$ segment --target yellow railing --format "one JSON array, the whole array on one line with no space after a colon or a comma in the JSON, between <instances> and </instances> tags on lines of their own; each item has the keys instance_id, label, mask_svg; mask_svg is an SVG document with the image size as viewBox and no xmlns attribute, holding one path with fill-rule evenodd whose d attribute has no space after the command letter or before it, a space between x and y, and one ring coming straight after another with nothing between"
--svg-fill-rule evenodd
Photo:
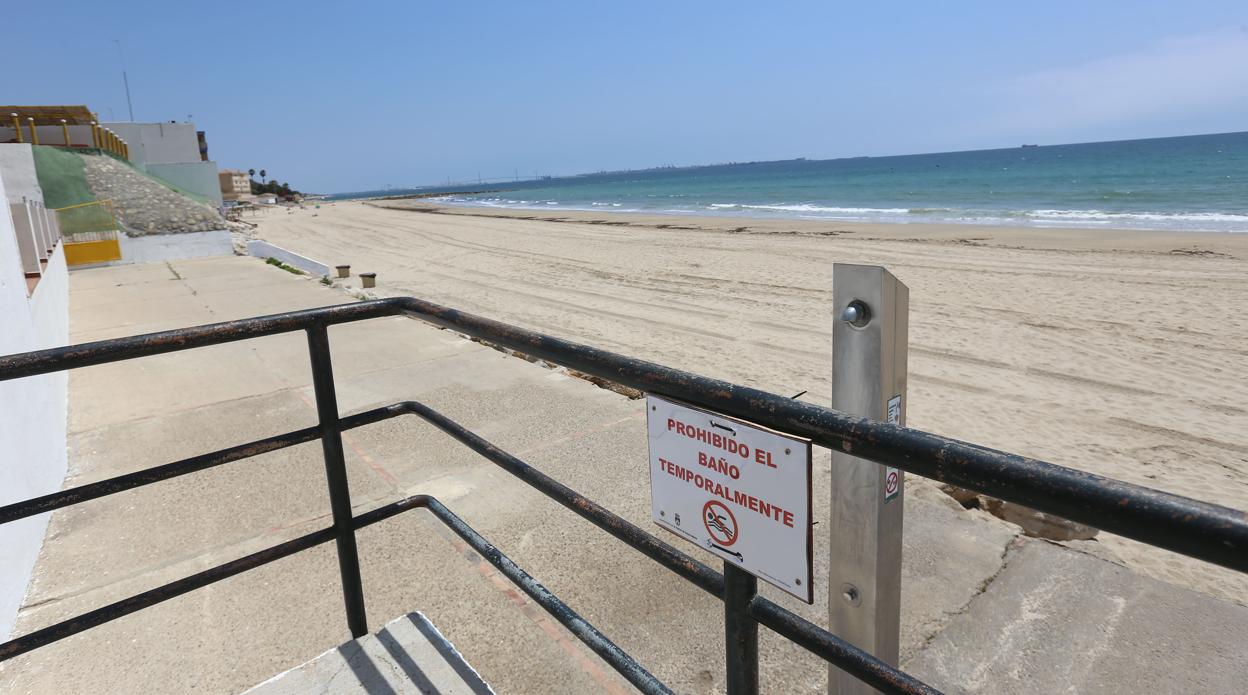
<instances>
[{"instance_id":1,"label":"yellow railing","mask_svg":"<svg viewBox=\"0 0 1248 695\"><path fill-rule=\"evenodd\" d=\"M99 125L97 116L97 121L92 121L91 125L93 133L93 140L96 147L103 149L129 161L129 152L127 143L112 131Z\"/></svg>"},{"instance_id":2,"label":"yellow railing","mask_svg":"<svg viewBox=\"0 0 1248 695\"><path fill-rule=\"evenodd\" d=\"M129 152L128 143L111 130L100 125L97 118L89 124L91 131L92 147L98 148L122 158L129 160ZM37 129L35 118L29 116L25 120L25 124L29 131L29 136L23 135L23 124L18 113L11 113L12 125L15 132L15 139L17 143L23 143L28 139L30 143L36 145L43 144L68 147L72 146L68 120L60 119L62 141L58 143L53 142L41 143ZM44 125L49 125L45 120Z\"/></svg>"},{"instance_id":3,"label":"yellow railing","mask_svg":"<svg viewBox=\"0 0 1248 695\"><path fill-rule=\"evenodd\" d=\"M111 200L106 199L73 205L57 209L57 213L61 226L67 265L77 266L118 260L122 258L118 228Z\"/></svg>"}]
</instances>

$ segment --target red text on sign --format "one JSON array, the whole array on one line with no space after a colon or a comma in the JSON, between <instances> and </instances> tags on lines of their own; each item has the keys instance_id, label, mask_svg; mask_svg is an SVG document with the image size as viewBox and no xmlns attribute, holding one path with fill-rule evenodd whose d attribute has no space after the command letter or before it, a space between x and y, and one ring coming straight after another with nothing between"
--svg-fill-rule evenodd
<instances>
[{"instance_id":1,"label":"red text on sign","mask_svg":"<svg viewBox=\"0 0 1248 695\"><path fill-rule=\"evenodd\" d=\"M690 439L708 444L713 447L739 456L743 459L748 461L751 457L751 448L746 444L739 442L735 439L697 426L684 423L670 417L667 421L667 429ZM753 451L753 458L756 463L773 468L778 468L773 461L771 452L759 449Z\"/></svg>"},{"instance_id":2,"label":"red text on sign","mask_svg":"<svg viewBox=\"0 0 1248 695\"><path fill-rule=\"evenodd\" d=\"M794 524L793 514L779 506L765 501L747 493L722 484L708 477L659 457L659 464L662 471L676 478L691 484L726 500L791 528Z\"/></svg>"},{"instance_id":3,"label":"red text on sign","mask_svg":"<svg viewBox=\"0 0 1248 695\"><path fill-rule=\"evenodd\" d=\"M740 477L740 470L736 465L730 464L723 458L718 458L709 455L703 452L699 452L698 457L698 463L702 466L728 476L735 480Z\"/></svg>"}]
</instances>

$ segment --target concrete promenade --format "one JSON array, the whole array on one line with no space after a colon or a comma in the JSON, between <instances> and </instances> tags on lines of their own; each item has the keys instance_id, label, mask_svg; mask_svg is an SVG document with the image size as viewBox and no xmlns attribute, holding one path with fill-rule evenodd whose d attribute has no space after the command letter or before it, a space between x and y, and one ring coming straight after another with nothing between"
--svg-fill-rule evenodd
<instances>
[{"instance_id":1,"label":"concrete promenade","mask_svg":"<svg viewBox=\"0 0 1248 695\"><path fill-rule=\"evenodd\" d=\"M1223 692L1248 678L1241 647L1248 642L1248 609L1141 577L1078 551L1019 537L1016 528L981 512L965 510L932 486L913 479L907 499L903 595L903 664L949 692ZM343 435L356 513L417 492L435 496L682 694L724 690L722 607L711 598L419 421L403 417ZM662 538L650 522L643 404L409 319L387 318L330 329L340 410L344 414L405 399L419 399ZM329 508L318 441L72 507L54 515L15 634L21 634L330 524ZM239 692L348 640L332 543L155 606L0 666L0 693ZM70 376L70 487L316 423L305 337L290 334L77 370ZM359 532L359 544L371 630L411 611L423 611L499 693L631 692L627 684L426 513L416 510ZM355 300L338 291L242 256L79 271L71 275L71 341L75 343ZM760 637L763 692L818 693L827 682L824 663L763 629ZM763 594L823 625L826 614L826 530L815 533L816 605L807 607L765 586ZM817 448L814 478L816 520L827 514L829 456ZM711 558L669 536L664 539L710 563Z\"/></svg>"}]
</instances>

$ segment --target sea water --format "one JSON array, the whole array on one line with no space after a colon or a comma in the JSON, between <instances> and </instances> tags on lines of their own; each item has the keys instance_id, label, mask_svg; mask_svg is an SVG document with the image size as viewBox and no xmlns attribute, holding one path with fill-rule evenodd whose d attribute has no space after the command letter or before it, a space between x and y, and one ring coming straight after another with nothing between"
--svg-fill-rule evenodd
<instances>
[{"instance_id":1,"label":"sea water","mask_svg":"<svg viewBox=\"0 0 1248 695\"><path fill-rule=\"evenodd\" d=\"M445 204L546 210L588 210L907 223L941 223L1248 232L1248 132L916 155L818 160L793 160L607 173L491 184L488 192L446 195L434 199Z\"/></svg>"}]
</instances>

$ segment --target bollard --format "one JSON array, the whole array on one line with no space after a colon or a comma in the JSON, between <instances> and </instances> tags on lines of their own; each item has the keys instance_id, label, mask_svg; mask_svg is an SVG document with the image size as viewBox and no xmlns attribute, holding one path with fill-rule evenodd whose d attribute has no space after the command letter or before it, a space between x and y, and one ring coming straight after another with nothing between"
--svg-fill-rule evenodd
<instances>
[{"instance_id":1,"label":"bollard","mask_svg":"<svg viewBox=\"0 0 1248 695\"><path fill-rule=\"evenodd\" d=\"M10 113L12 119L16 137L16 143L20 144L24 142L21 130L19 116L17 113Z\"/></svg>"},{"instance_id":2,"label":"bollard","mask_svg":"<svg viewBox=\"0 0 1248 695\"><path fill-rule=\"evenodd\" d=\"M362 273L359 275L363 288L374 288L376 284L376 273Z\"/></svg>"},{"instance_id":3,"label":"bollard","mask_svg":"<svg viewBox=\"0 0 1248 695\"><path fill-rule=\"evenodd\" d=\"M36 129L35 120L33 117L28 117L27 119L31 135L31 145L39 145L38 137Z\"/></svg>"},{"instance_id":4,"label":"bollard","mask_svg":"<svg viewBox=\"0 0 1248 695\"><path fill-rule=\"evenodd\" d=\"M71 141L68 128L67 121L66 119L60 119L62 130L64 145L67 148L71 147Z\"/></svg>"},{"instance_id":5,"label":"bollard","mask_svg":"<svg viewBox=\"0 0 1248 695\"><path fill-rule=\"evenodd\" d=\"M831 474L829 589L829 630L894 667L899 662L901 556L904 486L902 471L834 451ZM882 267L837 263L833 271L835 319L833 330L833 408L848 414L904 425L906 402L908 319L908 288ZM834 666L829 666L829 693L836 695L873 693L873 689Z\"/></svg>"},{"instance_id":6,"label":"bollard","mask_svg":"<svg viewBox=\"0 0 1248 695\"><path fill-rule=\"evenodd\" d=\"M335 265L336 271L336 278L349 278L350 265Z\"/></svg>"}]
</instances>

